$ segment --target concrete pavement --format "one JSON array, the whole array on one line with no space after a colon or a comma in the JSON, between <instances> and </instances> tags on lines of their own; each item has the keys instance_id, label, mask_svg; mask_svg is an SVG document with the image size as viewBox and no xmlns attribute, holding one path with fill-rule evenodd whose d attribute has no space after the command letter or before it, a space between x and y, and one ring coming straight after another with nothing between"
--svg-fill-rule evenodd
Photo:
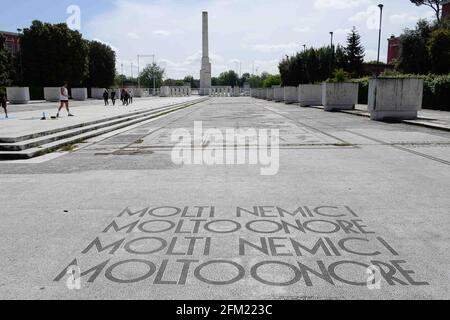
<instances>
[{"instance_id":1,"label":"concrete pavement","mask_svg":"<svg viewBox=\"0 0 450 320\"><path fill-rule=\"evenodd\" d=\"M75 151L41 163L0 163L1 194L0 298L72 299L432 299L450 299L449 246L450 133L401 123L391 124L372 122L362 117L246 98L215 98L128 130L83 143ZM193 130L194 121L203 121L203 128L280 129L280 163L278 175L262 177L259 165L175 165L171 159L172 134L175 129ZM368 284L370 267L376 267L374 285ZM205 138L203 146L215 143Z\"/></svg>"}]
</instances>

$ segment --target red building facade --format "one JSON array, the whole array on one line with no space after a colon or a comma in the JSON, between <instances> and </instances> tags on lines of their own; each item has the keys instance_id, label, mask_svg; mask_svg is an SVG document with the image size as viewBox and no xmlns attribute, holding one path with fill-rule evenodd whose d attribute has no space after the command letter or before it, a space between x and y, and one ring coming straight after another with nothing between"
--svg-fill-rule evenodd
<instances>
[{"instance_id":1,"label":"red building facade","mask_svg":"<svg viewBox=\"0 0 450 320\"><path fill-rule=\"evenodd\" d=\"M443 20L449 18L450 18L450 0L445 0L443 1L442 2L442 18Z\"/></svg>"},{"instance_id":2,"label":"red building facade","mask_svg":"<svg viewBox=\"0 0 450 320\"><path fill-rule=\"evenodd\" d=\"M20 50L20 37L18 33L6 32L0 31L0 35L1 35L6 39L5 44L6 48L10 51L12 55L16 55Z\"/></svg>"},{"instance_id":3,"label":"red building facade","mask_svg":"<svg viewBox=\"0 0 450 320\"><path fill-rule=\"evenodd\" d=\"M388 55L387 62L388 64L392 64L400 58L401 51L400 50L400 38L393 35L388 39Z\"/></svg>"}]
</instances>

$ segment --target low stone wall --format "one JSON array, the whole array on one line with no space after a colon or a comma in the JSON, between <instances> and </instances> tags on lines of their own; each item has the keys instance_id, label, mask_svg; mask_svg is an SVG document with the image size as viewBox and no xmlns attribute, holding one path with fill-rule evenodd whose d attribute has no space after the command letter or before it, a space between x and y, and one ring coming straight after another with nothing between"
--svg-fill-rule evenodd
<instances>
[{"instance_id":1,"label":"low stone wall","mask_svg":"<svg viewBox=\"0 0 450 320\"><path fill-rule=\"evenodd\" d=\"M358 102L358 91L359 87L357 83L344 82L340 83L331 83L327 82L323 84L322 93L322 103L326 111L341 110L353 110Z\"/></svg>"},{"instance_id":2,"label":"low stone wall","mask_svg":"<svg viewBox=\"0 0 450 320\"><path fill-rule=\"evenodd\" d=\"M294 87L288 86L289 87L284 87L284 101L286 104L290 104L297 103L298 101L298 87Z\"/></svg>"},{"instance_id":3,"label":"low stone wall","mask_svg":"<svg viewBox=\"0 0 450 320\"><path fill-rule=\"evenodd\" d=\"M323 92L322 84L318 85L310 84L300 84L298 90L298 99L300 106L304 107L307 106L317 106L322 105L322 98Z\"/></svg>"},{"instance_id":4,"label":"low stone wall","mask_svg":"<svg viewBox=\"0 0 450 320\"><path fill-rule=\"evenodd\" d=\"M424 80L416 78L378 78L378 79L369 79L369 94L368 111L370 112L372 120L380 121L388 119L405 120L412 120L417 118L418 112L422 109L422 105L424 86Z\"/></svg>"},{"instance_id":5,"label":"low stone wall","mask_svg":"<svg viewBox=\"0 0 450 320\"><path fill-rule=\"evenodd\" d=\"M6 93L8 101L12 104L27 104L30 100L30 96L29 87L7 87L6 89Z\"/></svg>"}]
</instances>

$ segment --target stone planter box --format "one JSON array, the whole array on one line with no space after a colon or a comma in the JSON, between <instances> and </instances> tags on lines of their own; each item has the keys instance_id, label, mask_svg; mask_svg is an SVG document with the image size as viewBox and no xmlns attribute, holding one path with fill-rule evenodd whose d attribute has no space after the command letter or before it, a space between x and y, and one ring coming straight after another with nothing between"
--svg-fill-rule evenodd
<instances>
[{"instance_id":1,"label":"stone planter box","mask_svg":"<svg viewBox=\"0 0 450 320\"><path fill-rule=\"evenodd\" d=\"M6 93L8 101L12 104L27 104L30 100L30 98L29 87L7 87L6 89Z\"/></svg>"},{"instance_id":2,"label":"stone planter box","mask_svg":"<svg viewBox=\"0 0 450 320\"><path fill-rule=\"evenodd\" d=\"M354 110L355 106L358 102L358 93L359 87L357 83L346 82L338 83L331 83L327 82L323 84L322 93L322 103L326 111L341 110Z\"/></svg>"},{"instance_id":3,"label":"stone planter box","mask_svg":"<svg viewBox=\"0 0 450 320\"><path fill-rule=\"evenodd\" d=\"M303 85L299 85L298 92L298 101L301 107L310 106L317 106L322 105L322 96L323 92L322 84L318 85L310 84L301 84Z\"/></svg>"},{"instance_id":4,"label":"stone planter box","mask_svg":"<svg viewBox=\"0 0 450 320\"><path fill-rule=\"evenodd\" d=\"M369 95L368 110L371 115L371 120L380 121L388 119L403 120L412 120L417 118L418 113L422 108L424 81L423 79L413 78L403 78L399 79L387 78L369 79Z\"/></svg>"},{"instance_id":5,"label":"stone planter box","mask_svg":"<svg viewBox=\"0 0 450 320\"><path fill-rule=\"evenodd\" d=\"M45 87L44 90L44 99L49 102L59 102L60 100L60 93L61 88L59 87Z\"/></svg>"},{"instance_id":6,"label":"stone planter box","mask_svg":"<svg viewBox=\"0 0 450 320\"><path fill-rule=\"evenodd\" d=\"M267 93L267 89L261 89L260 98L266 100L267 100L268 96Z\"/></svg>"},{"instance_id":7,"label":"stone planter box","mask_svg":"<svg viewBox=\"0 0 450 320\"><path fill-rule=\"evenodd\" d=\"M267 88L266 99L266 100L270 101L274 100L274 89L272 88Z\"/></svg>"},{"instance_id":8,"label":"stone planter box","mask_svg":"<svg viewBox=\"0 0 450 320\"><path fill-rule=\"evenodd\" d=\"M91 97L92 99L103 100L103 94L105 90L105 88L91 88Z\"/></svg>"},{"instance_id":9,"label":"stone planter box","mask_svg":"<svg viewBox=\"0 0 450 320\"><path fill-rule=\"evenodd\" d=\"M139 98L143 97L143 89L141 89L137 88L133 90L133 97Z\"/></svg>"},{"instance_id":10,"label":"stone planter box","mask_svg":"<svg viewBox=\"0 0 450 320\"><path fill-rule=\"evenodd\" d=\"M87 100L88 96L88 93L87 88L72 88L71 91L71 96L73 100L82 101L83 101Z\"/></svg>"},{"instance_id":11,"label":"stone planter box","mask_svg":"<svg viewBox=\"0 0 450 320\"><path fill-rule=\"evenodd\" d=\"M166 86L164 86L160 88L160 97L169 97L171 93L170 87Z\"/></svg>"},{"instance_id":12,"label":"stone planter box","mask_svg":"<svg viewBox=\"0 0 450 320\"><path fill-rule=\"evenodd\" d=\"M284 100L284 88L280 87L276 87L275 89L274 87L274 101L277 102L283 102Z\"/></svg>"},{"instance_id":13,"label":"stone planter box","mask_svg":"<svg viewBox=\"0 0 450 320\"><path fill-rule=\"evenodd\" d=\"M298 87L285 87L284 90L284 101L286 104L290 104L297 103L298 101Z\"/></svg>"}]
</instances>

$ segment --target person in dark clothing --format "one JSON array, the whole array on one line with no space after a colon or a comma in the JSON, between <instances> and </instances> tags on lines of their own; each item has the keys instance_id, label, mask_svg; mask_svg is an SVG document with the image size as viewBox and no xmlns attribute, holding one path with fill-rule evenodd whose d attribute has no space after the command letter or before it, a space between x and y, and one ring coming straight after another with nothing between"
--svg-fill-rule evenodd
<instances>
[{"instance_id":1,"label":"person in dark clothing","mask_svg":"<svg viewBox=\"0 0 450 320\"><path fill-rule=\"evenodd\" d=\"M128 92L124 89L122 91L123 101L122 101L124 106L128 106L129 104L129 96Z\"/></svg>"},{"instance_id":2,"label":"person in dark clothing","mask_svg":"<svg viewBox=\"0 0 450 320\"><path fill-rule=\"evenodd\" d=\"M103 97L105 104L105 106L108 106L109 104L109 95L108 90L105 89L104 94L103 92Z\"/></svg>"},{"instance_id":3,"label":"person in dark clothing","mask_svg":"<svg viewBox=\"0 0 450 320\"><path fill-rule=\"evenodd\" d=\"M116 92L114 89L111 93L111 98L113 106L115 106L116 96Z\"/></svg>"},{"instance_id":4,"label":"person in dark clothing","mask_svg":"<svg viewBox=\"0 0 450 320\"><path fill-rule=\"evenodd\" d=\"M5 93L4 92L0 92L0 102L1 106L4 110L5 114L5 118L8 118L7 107L7 98Z\"/></svg>"}]
</instances>

